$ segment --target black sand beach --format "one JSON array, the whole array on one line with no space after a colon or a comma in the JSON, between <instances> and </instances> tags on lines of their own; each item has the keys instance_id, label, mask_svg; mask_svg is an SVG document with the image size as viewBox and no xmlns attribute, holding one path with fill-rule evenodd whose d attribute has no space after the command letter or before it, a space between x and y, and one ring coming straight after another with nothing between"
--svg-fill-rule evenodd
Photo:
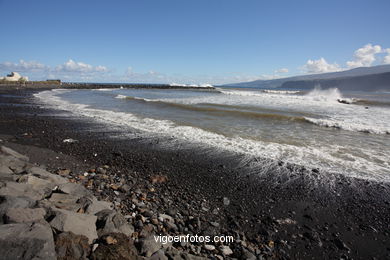
<instances>
[{"instance_id":1,"label":"black sand beach","mask_svg":"<svg viewBox=\"0 0 390 260\"><path fill-rule=\"evenodd\" d=\"M161 141L155 138L127 137L119 130L107 129L105 125L81 118L70 117L69 114L40 107L32 95L38 90L21 90L0 90L0 138L2 144L30 157L30 161L43 165L54 172L60 169L70 169L73 180L85 184L99 198L117 203L123 214L130 215L135 211L130 193L152 203L150 211L168 214L176 220L177 228L168 228L159 232L173 234L232 235L236 240L228 245L233 252L224 258L253 259L390 259L390 184L335 176L326 181L322 181L322 173L315 169L303 169L292 178L270 174L260 176L237 156L224 155L217 152L185 148L170 149L160 145ZM127 185L127 191L102 187L102 180L97 177L80 178L87 170L96 169L105 165L109 165L104 175L113 176L113 180ZM208 251L200 244L195 247L178 243L173 246L193 254L217 259L215 255L223 255L218 249ZM146 225L134 219L132 223L138 233L144 232ZM70 138L78 142L62 142ZM291 165L295 169L300 167Z\"/></svg>"}]
</instances>

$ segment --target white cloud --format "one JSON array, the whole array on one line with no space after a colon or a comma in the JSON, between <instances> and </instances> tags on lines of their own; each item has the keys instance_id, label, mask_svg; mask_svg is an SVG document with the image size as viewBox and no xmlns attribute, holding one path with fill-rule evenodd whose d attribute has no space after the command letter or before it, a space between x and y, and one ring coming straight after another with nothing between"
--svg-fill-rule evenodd
<instances>
[{"instance_id":1,"label":"white cloud","mask_svg":"<svg viewBox=\"0 0 390 260\"><path fill-rule=\"evenodd\" d=\"M376 59L375 55L382 52L382 50L381 46L377 45L368 44L363 47L355 51L353 60L347 62L347 66L350 68L362 67L366 67L371 66L371 65Z\"/></svg>"},{"instance_id":2,"label":"white cloud","mask_svg":"<svg viewBox=\"0 0 390 260\"><path fill-rule=\"evenodd\" d=\"M305 65L303 67L304 71L308 73L321 73L334 72L342 70L339 65L335 63L334 64L330 64L323 58L321 58L317 60L311 60L309 59Z\"/></svg>"},{"instance_id":3,"label":"white cloud","mask_svg":"<svg viewBox=\"0 0 390 260\"><path fill-rule=\"evenodd\" d=\"M286 68L283 68L276 70L275 73L287 73L290 71Z\"/></svg>"},{"instance_id":4,"label":"white cloud","mask_svg":"<svg viewBox=\"0 0 390 260\"><path fill-rule=\"evenodd\" d=\"M383 63L386 64L390 64L390 48L388 48L385 50L387 54L384 58Z\"/></svg>"},{"instance_id":5,"label":"white cloud","mask_svg":"<svg viewBox=\"0 0 390 260\"><path fill-rule=\"evenodd\" d=\"M109 71L108 70L105 66L95 66L97 67L81 62L76 62L71 59L68 60L68 61L63 64L56 67L56 71L61 72L66 72L85 73L105 72Z\"/></svg>"},{"instance_id":6,"label":"white cloud","mask_svg":"<svg viewBox=\"0 0 390 260\"><path fill-rule=\"evenodd\" d=\"M49 67L43 64L39 63L35 61L27 61L21 60L17 63L7 62L0 63L0 71L9 72L13 71L20 72L40 72L49 70Z\"/></svg>"}]
</instances>

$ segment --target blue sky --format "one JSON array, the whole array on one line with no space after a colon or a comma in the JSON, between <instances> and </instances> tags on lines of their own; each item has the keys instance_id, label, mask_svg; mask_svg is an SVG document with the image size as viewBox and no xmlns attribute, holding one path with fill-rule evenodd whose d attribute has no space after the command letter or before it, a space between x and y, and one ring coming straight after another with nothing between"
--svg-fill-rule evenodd
<instances>
[{"instance_id":1,"label":"blue sky","mask_svg":"<svg viewBox=\"0 0 390 260\"><path fill-rule=\"evenodd\" d=\"M319 73L342 70L360 66L371 66L390 62L390 0L352 1L290 1L186 0L89 1L9 0L0 0L0 73L4 74L11 70L18 71L32 79L60 78L67 81L181 83L209 83L213 84L263 79L309 73Z\"/></svg>"}]
</instances>

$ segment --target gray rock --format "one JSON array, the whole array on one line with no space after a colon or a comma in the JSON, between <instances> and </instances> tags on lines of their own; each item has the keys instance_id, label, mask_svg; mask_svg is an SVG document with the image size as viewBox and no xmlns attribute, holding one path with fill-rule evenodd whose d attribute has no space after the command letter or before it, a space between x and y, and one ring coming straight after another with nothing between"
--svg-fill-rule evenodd
<instances>
[{"instance_id":1,"label":"gray rock","mask_svg":"<svg viewBox=\"0 0 390 260\"><path fill-rule=\"evenodd\" d=\"M53 212L52 213L54 217L50 222L50 225L55 229L61 232L72 232L79 235L85 235L88 239L90 244L92 244L93 240L97 238L96 223L97 217L93 215L87 214L83 214L77 213L70 211L58 209L53 208Z\"/></svg>"},{"instance_id":2,"label":"gray rock","mask_svg":"<svg viewBox=\"0 0 390 260\"><path fill-rule=\"evenodd\" d=\"M230 248L229 246L221 245L219 249L222 254L226 256L233 254L233 252Z\"/></svg>"},{"instance_id":3,"label":"gray rock","mask_svg":"<svg viewBox=\"0 0 390 260\"><path fill-rule=\"evenodd\" d=\"M164 250L159 250L153 254L149 259L152 260L168 260L168 258L163 251Z\"/></svg>"},{"instance_id":4,"label":"gray rock","mask_svg":"<svg viewBox=\"0 0 390 260\"><path fill-rule=\"evenodd\" d=\"M28 197L34 200L39 200L44 199L45 195L44 191L40 190L34 190L31 185L24 183L6 182L4 187L0 188L0 196L3 195L3 196Z\"/></svg>"},{"instance_id":5,"label":"gray rock","mask_svg":"<svg viewBox=\"0 0 390 260\"><path fill-rule=\"evenodd\" d=\"M78 203L81 203L88 200L87 207L85 207L85 213L94 215L95 214L103 210L110 210L114 207L113 206L111 202L104 201L100 201L95 198L97 197L83 197L78 200Z\"/></svg>"},{"instance_id":6,"label":"gray rock","mask_svg":"<svg viewBox=\"0 0 390 260\"><path fill-rule=\"evenodd\" d=\"M53 189L56 185L48 180L42 179L38 177L31 175L23 175L18 180L18 182L23 183L25 183L31 185L32 189L35 190L40 190L44 192L45 196L46 197L51 195Z\"/></svg>"},{"instance_id":7,"label":"gray rock","mask_svg":"<svg viewBox=\"0 0 390 260\"><path fill-rule=\"evenodd\" d=\"M63 183L65 184L60 184L58 187L58 191L66 194L70 194L74 196L78 196L79 198L85 196L93 196L91 192L84 187L79 184L73 183Z\"/></svg>"},{"instance_id":8,"label":"gray rock","mask_svg":"<svg viewBox=\"0 0 390 260\"><path fill-rule=\"evenodd\" d=\"M9 208L27 208L34 207L37 203L36 201L31 199L32 198L24 197L4 196L0 196L0 224L3 224L3 217L6 212Z\"/></svg>"},{"instance_id":9,"label":"gray rock","mask_svg":"<svg viewBox=\"0 0 390 260\"><path fill-rule=\"evenodd\" d=\"M55 185L65 184L68 183L68 180L58 175L53 174L49 172L42 168L34 166L26 170L28 174L35 176L48 181L54 184Z\"/></svg>"},{"instance_id":10,"label":"gray rock","mask_svg":"<svg viewBox=\"0 0 390 260\"><path fill-rule=\"evenodd\" d=\"M26 156L22 155L19 153L7 147L3 146L1 146L0 150L0 154L3 154L8 155L20 160L27 162L29 161L29 158Z\"/></svg>"},{"instance_id":11,"label":"gray rock","mask_svg":"<svg viewBox=\"0 0 390 260\"><path fill-rule=\"evenodd\" d=\"M163 246L161 242L157 242L154 237L155 236L150 236L148 237L140 240L140 253L145 256L148 257L150 257L155 253L163 247L161 246Z\"/></svg>"},{"instance_id":12,"label":"gray rock","mask_svg":"<svg viewBox=\"0 0 390 260\"><path fill-rule=\"evenodd\" d=\"M0 175L7 174L7 175L9 174L13 174L13 172L8 166L4 165L0 165Z\"/></svg>"},{"instance_id":13,"label":"gray rock","mask_svg":"<svg viewBox=\"0 0 390 260\"><path fill-rule=\"evenodd\" d=\"M133 232L134 234L134 227L128 223L124 217L120 213L113 210L111 210L105 209L95 214L97 217L97 222L96 224L98 232L99 237L106 234L111 233L122 233L128 236L130 236Z\"/></svg>"},{"instance_id":14,"label":"gray rock","mask_svg":"<svg viewBox=\"0 0 390 260\"><path fill-rule=\"evenodd\" d=\"M0 166L0 182L4 182L15 181L17 180L17 176L13 174L13 173L8 167L1 165Z\"/></svg>"},{"instance_id":15,"label":"gray rock","mask_svg":"<svg viewBox=\"0 0 390 260\"><path fill-rule=\"evenodd\" d=\"M81 208L81 205L77 204L78 199L80 198L78 196L74 196L70 194L58 193L52 193L51 197L46 201L50 203L47 203L45 207L50 207L52 206L61 209L63 209L76 212Z\"/></svg>"},{"instance_id":16,"label":"gray rock","mask_svg":"<svg viewBox=\"0 0 390 260\"><path fill-rule=\"evenodd\" d=\"M4 215L5 223L24 223L33 222L44 221L44 218L46 214L46 211L42 208L9 208Z\"/></svg>"},{"instance_id":17,"label":"gray rock","mask_svg":"<svg viewBox=\"0 0 390 260\"><path fill-rule=\"evenodd\" d=\"M250 260L255 260L257 259L256 256L246 249L244 247L242 250L242 255L243 259Z\"/></svg>"},{"instance_id":18,"label":"gray rock","mask_svg":"<svg viewBox=\"0 0 390 260\"><path fill-rule=\"evenodd\" d=\"M161 222L168 221L174 223L174 218L166 214L159 214L158 217Z\"/></svg>"},{"instance_id":19,"label":"gray rock","mask_svg":"<svg viewBox=\"0 0 390 260\"><path fill-rule=\"evenodd\" d=\"M214 245L210 245L206 244L204 245L204 249L205 249L209 251L211 251L215 250L215 246Z\"/></svg>"},{"instance_id":20,"label":"gray rock","mask_svg":"<svg viewBox=\"0 0 390 260\"><path fill-rule=\"evenodd\" d=\"M227 197L223 197L223 202L224 206L226 206L230 205L230 201Z\"/></svg>"},{"instance_id":21,"label":"gray rock","mask_svg":"<svg viewBox=\"0 0 390 260\"><path fill-rule=\"evenodd\" d=\"M49 225L40 223L26 224L28 223L22 223L18 224L9 224L0 226L0 255L2 259L18 259L53 260L57 259L56 256L52 231Z\"/></svg>"},{"instance_id":22,"label":"gray rock","mask_svg":"<svg viewBox=\"0 0 390 260\"><path fill-rule=\"evenodd\" d=\"M13 173L18 174L23 173L25 170L28 164L27 162L16 158L11 156L8 156L0 155L0 165L2 165L8 167Z\"/></svg>"}]
</instances>

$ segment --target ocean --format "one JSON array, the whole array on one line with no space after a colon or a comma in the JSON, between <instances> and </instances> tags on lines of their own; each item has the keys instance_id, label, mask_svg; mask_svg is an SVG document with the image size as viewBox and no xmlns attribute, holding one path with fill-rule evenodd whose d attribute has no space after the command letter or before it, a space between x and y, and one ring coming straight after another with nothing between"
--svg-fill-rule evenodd
<instances>
[{"instance_id":1,"label":"ocean","mask_svg":"<svg viewBox=\"0 0 390 260\"><path fill-rule=\"evenodd\" d=\"M347 176L378 181L390 182L390 93L368 92L349 92L341 93L338 89L284 90L215 88L215 90L205 89L148 89L50 90L41 92L35 95L38 101L55 108L68 111L75 115L92 119L113 126L119 126L124 133L136 131L146 136L166 137L174 149L174 144L192 145L240 155L249 158L259 158L280 166L291 164L303 166L309 169L317 169L323 174L342 174Z\"/></svg>"}]
</instances>

